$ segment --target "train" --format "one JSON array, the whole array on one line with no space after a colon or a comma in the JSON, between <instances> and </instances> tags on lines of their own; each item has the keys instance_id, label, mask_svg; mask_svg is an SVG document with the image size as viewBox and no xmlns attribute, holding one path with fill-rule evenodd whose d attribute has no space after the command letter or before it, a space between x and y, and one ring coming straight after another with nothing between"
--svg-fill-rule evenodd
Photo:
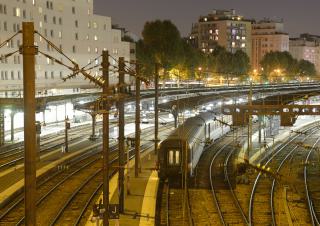
<instances>
[{"instance_id":1,"label":"train","mask_svg":"<svg viewBox=\"0 0 320 226\"><path fill-rule=\"evenodd\" d=\"M168 178L175 179L173 178L179 179L179 177L183 176L186 168L189 177L194 177L195 169L204 150L205 150L205 146L213 142L230 131L230 127L227 123L231 123L231 116L217 116L216 113L210 112L203 112L196 116L189 118L177 128L164 140L160 143L159 160L159 177L162 181Z\"/></svg>"}]
</instances>

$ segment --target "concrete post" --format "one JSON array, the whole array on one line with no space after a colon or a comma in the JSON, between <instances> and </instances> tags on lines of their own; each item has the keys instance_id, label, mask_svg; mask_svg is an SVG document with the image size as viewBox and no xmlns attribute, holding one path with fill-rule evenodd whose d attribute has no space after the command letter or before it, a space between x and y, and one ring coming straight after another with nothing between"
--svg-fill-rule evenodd
<instances>
[{"instance_id":1,"label":"concrete post","mask_svg":"<svg viewBox=\"0 0 320 226\"><path fill-rule=\"evenodd\" d=\"M90 137L91 140L95 140L96 139L96 135L95 131L96 127L96 114L94 113L89 114L91 115L92 119L92 133Z\"/></svg>"},{"instance_id":2,"label":"concrete post","mask_svg":"<svg viewBox=\"0 0 320 226\"><path fill-rule=\"evenodd\" d=\"M43 114L43 126L46 126L46 118L45 115L46 117L45 111L44 109Z\"/></svg>"},{"instance_id":3,"label":"concrete post","mask_svg":"<svg viewBox=\"0 0 320 226\"><path fill-rule=\"evenodd\" d=\"M68 153L69 149L68 148L68 131L70 128L70 124L68 116L65 118L65 153Z\"/></svg>"},{"instance_id":4,"label":"concrete post","mask_svg":"<svg viewBox=\"0 0 320 226\"><path fill-rule=\"evenodd\" d=\"M36 135L35 116L36 112L35 89L35 55L37 54L37 50L34 44L34 24L31 22L23 22L22 27L23 44L21 50L23 57L23 76L24 98L24 130L25 162L24 164L25 168L25 193L24 197L25 203L25 224L28 226L36 226L36 154Z\"/></svg>"},{"instance_id":5,"label":"concrete post","mask_svg":"<svg viewBox=\"0 0 320 226\"><path fill-rule=\"evenodd\" d=\"M5 135L4 120L4 110L0 108L0 147L4 145L5 141Z\"/></svg>"},{"instance_id":6,"label":"concrete post","mask_svg":"<svg viewBox=\"0 0 320 226\"><path fill-rule=\"evenodd\" d=\"M15 111L12 110L10 115L11 125L11 140L13 143L14 139L14 119Z\"/></svg>"}]
</instances>

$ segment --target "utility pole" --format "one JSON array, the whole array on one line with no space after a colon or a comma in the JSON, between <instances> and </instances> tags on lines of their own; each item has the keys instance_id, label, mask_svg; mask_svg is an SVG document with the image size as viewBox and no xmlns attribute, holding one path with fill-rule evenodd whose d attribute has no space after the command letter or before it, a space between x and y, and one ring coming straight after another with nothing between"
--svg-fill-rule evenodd
<instances>
[{"instance_id":1,"label":"utility pole","mask_svg":"<svg viewBox=\"0 0 320 226\"><path fill-rule=\"evenodd\" d=\"M124 98L123 96L125 92L125 65L124 58L120 56L119 61L119 90L120 98L118 102L119 120L119 136L118 140L119 150L119 175L118 179L119 199L119 212L122 213L124 212L124 162L125 146L124 125L125 127L124 116Z\"/></svg>"},{"instance_id":2,"label":"utility pole","mask_svg":"<svg viewBox=\"0 0 320 226\"><path fill-rule=\"evenodd\" d=\"M25 155L24 169L25 175L25 192L24 196L25 204L25 224L28 226L36 226L36 153L36 125L35 118L36 109L35 90L35 56L37 53L37 49L34 45L34 24L31 22L22 22L22 28L23 44L21 48L20 47L20 52L23 56L23 77L24 99L24 133L25 141L24 139Z\"/></svg>"},{"instance_id":3,"label":"utility pole","mask_svg":"<svg viewBox=\"0 0 320 226\"><path fill-rule=\"evenodd\" d=\"M159 94L158 90L159 86L159 68L157 62L155 65L155 80L154 78L155 94L154 111L155 111L154 115L155 119L155 133L154 131L155 138L154 136L155 144L155 154L158 154L158 117L158 98ZM159 162L159 157L158 160Z\"/></svg>"},{"instance_id":4,"label":"utility pole","mask_svg":"<svg viewBox=\"0 0 320 226\"><path fill-rule=\"evenodd\" d=\"M137 177L139 176L140 162L140 79L138 78L140 74L140 66L138 63L136 66L136 88L135 86L136 94L136 98L135 121L135 177Z\"/></svg>"},{"instance_id":5,"label":"utility pole","mask_svg":"<svg viewBox=\"0 0 320 226\"><path fill-rule=\"evenodd\" d=\"M109 187L109 147L109 107L105 99L103 106L104 110L106 110L103 115L103 139L102 137L103 145L103 203L105 211L104 210L103 217L103 226L109 226ZM103 95L108 95L109 93L109 61L108 57L109 57L108 51L103 51L102 56L102 69L104 81L105 81L103 87Z\"/></svg>"}]
</instances>

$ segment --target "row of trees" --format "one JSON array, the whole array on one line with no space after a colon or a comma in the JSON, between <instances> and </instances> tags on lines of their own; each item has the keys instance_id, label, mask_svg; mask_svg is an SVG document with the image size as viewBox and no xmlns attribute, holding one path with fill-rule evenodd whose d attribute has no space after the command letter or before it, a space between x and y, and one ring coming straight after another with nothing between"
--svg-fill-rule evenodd
<instances>
[{"instance_id":1,"label":"row of trees","mask_svg":"<svg viewBox=\"0 0 320 226\"><path fill-rule=\"evenodd\" d=\"M168 72L173 69L178 70L181 78L184 79L192 79L201 78L201 75L214 73L222 75L231 75L240 76L248 74L250 66L249 63L249 57L242 51L237 51L233 54L227 51L224 47L217 46L211 54L205 54L201 51L192 47L187 41L188 40L182 38L176 26L170 21L167 20L163 21L157 20L152 22L147 22L144 27L142 34L143 39L139 40L137 44L137 58L144 66L144 72L146 76L153 74L155 62L156 63L160 64L164 70L164 77L168 76Z\"/></svg>"},{"instance_id":2,"label":"row of trees","mask_svg":"<svg viewBox=\"0 0 320 226\"><path fill-rule=\"evenodd\" d=\"M298 60L293 58L289 52L281 52L277 51L275 52L271 52L266 54L262 60L261 65L263 69L263 74L265 77L274 78L281 77L285 76L288 79L294 79L298 76L315 76L316 72L315 65L309 61L303 60L298 61Z\"/></svg>"},{"instance_id":3,"label":"row of trees","mask_svg":"<svg viewBox=\"0 0 320 226\"><path fill-rule=\"evenodd\" d=\"M212 53L206 54L199 50L192 47L186 40L182 38L177 28L171 21L165 20L164 21L156 20L145 24L142 34L143 39L137 41L137 59L144 65L143 70L145 76L151 76L154 72L154 66L156 63L160 64L164 71L164 79L168 79L169 72L173 70L178 74L180 79L201 79L205 75L217 75L227 77L236 77L242 79L247 79L252 72L250 69L250 60L246 53L240 50L233 53L228 52L224 47L218 46L214 49ZM276 75L286 75L290 78L297 75L305 75L312 76L317 73L313 64L307 61L303 60L298 61L291 56L289 52L272 52L265 55L261 63L262 69L261 74L267 79Z\"/></svg>"}]
</instances>

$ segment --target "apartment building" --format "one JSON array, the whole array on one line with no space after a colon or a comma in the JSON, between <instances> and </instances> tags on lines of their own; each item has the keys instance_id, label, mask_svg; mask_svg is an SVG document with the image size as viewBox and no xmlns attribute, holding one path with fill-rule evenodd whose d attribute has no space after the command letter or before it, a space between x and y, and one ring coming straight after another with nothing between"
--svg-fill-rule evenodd
<instances>
[{"instance_id":1,"label":"apartment building","mask_svg":"<svg viewBox=\"0 0 320 226\"><path fill-rule=\"evenodd\" d=\"M193 23L189 40L195 47L201 49L203 52L208 53L212 52L217 44L224 47L229 51L234 53L238 50L243 50L251 59L251 20L246 20L243 16L236 14L236 10L214 10L206 16L200 16L199 20L194 24Z\"/></svg>"},{"instance_id":2,"label":"apartment building","mask_svg":"<svg viewBox=\"0 0 320 226\"><path fill-rule=\"evenodd\" d=\"M299 60L303 59L308 61L314 64L318 73L320 72L320 36L308 34L301 34L300 37L296 38L291 38L290 41L289 47L291 55L295 58Z\"/></svg>"},{"instance_id":3,"label":"apartment building","mask_svg":"<svg viewBox=\"0 0 320 226\"><path fill-rule=\"evenodd\" d=\"M281 51L279 52L289 51L289 35L284 32L284 27L282 21L274 21L266 19L258 22L253 22L252 27L252 68L258 71L260 70L260 63L264 56L268 53L272 51Z\"/></svg>"},{"instance_id":4,"label":"apartment building","mask_svg":"<svg viewBox=\"0 0 320 226\"><path fill-rule=\"evenodd\" d=\"M111 19L112 18L93 14L93 0L52 0L48 1L44 0L0 0L0 43L17 32L22 28L22 21L33 21L35 25L36 30L56 45L69 57L75 61L81 66L93 61L93 66L101 63L101 59L93 60L101 54L103 50L108 50L111 55L115 58L122 57L129 61L135 58L134 44L122 41L122 31L119 29L113 29ZM76 78L64 82L60 79L70 74L70 70L39 54L36 57L36 83L37 89L41 91L53 89L77 88L89 88L93 86L80 75ZM0 91L8 90L15 91L22 89L22 81L23 77L22 64L22 56L17 54L0 63ZM60 60L69 65L71 65L67 60L46 43L44 39L37 35L35 37L35 43L41 51L46 53ZM9 42L5 47L0 49L0 54L5 54L17 50L22 43L21 35ZM90 71L90 74L97 76L101 73L98 67ZM110 83L117 82L116 75L111 73ZM110 63L115 65L117 62L113 59Z\"/></svg>"}]
</instances>

